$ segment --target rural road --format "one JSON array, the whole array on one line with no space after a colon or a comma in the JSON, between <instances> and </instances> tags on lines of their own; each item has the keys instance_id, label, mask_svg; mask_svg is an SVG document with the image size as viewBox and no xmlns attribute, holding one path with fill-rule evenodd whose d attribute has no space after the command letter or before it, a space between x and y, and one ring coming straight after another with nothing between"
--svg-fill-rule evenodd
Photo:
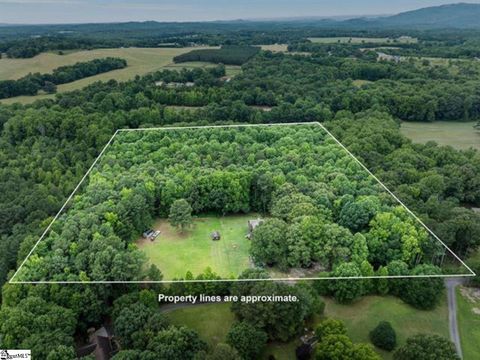
<instances>
[{"instance_id":1,"label":"rural road","mask_svg":"<svg viewBox=\"0 0 480 360\"><path fill-rule=\"evenodd\" d=\"M455 344L456 350L460 358L463 358L462 353L459 331L458 332L457 313L457 307L456 294L455 290L457 286L462 284L465 282L465 278L446 278L445 283L447 290L448 309L449 315L449 328L451 341Z\"/></svg>"}]
</instances>

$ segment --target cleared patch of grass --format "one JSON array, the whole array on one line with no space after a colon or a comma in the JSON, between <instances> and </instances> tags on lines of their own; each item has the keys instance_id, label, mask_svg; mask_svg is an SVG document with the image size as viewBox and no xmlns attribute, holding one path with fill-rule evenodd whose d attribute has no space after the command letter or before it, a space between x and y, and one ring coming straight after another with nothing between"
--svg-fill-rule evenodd
<instances>
[{"instance_id":1,"label":"cleared patch of grass","mask_svg":"<svg viewBox=\"0 0 480 360\"><path fill-rule=\"evenodd\" d=\"M195 219L193 227L189 230L182 233L171 227L167 220L161 218L154 223L153 229L160 230L162 234L153 242L142 239L137 242L139 246L146 254L150 262L158 266L164 275L165 280L181 277L185 277L185 272L190 271L195 275L201 273L208 267L223 277L238 276L241 272L249 267L249 255L250 241L244 237L248 232L247 221L256 218L256 215L237 215L222 217L204 217ZM213 231L219 231L221 235L221 240L213 241L210 235Z\"/></svg>"},{"instance_id":2,"label":"cleared patch of grass","mask_svg":"<svg viewBox=\"0 0 480 360\"><path fill-rule=\"evenodd\" d=\"M477 359L480 352L480 297L479 299L480 290L476 289L477 292L477 297L471 295L475 289L460 287L456 289L457 295L457 313L459 330L461 342L463 357L466 360L472 360Z\"/></svg>"},{"instance_id":3,"label":"cleared patch of grass","mask_svg":"<svg viewBox=\"0 0 480 360\"><path fill-rule=\"evenodd\" d=\"M357 87L360 87L364 85L372 83L372 81L366 80L353 80L353 85Z\"/></svg>"},{"instance_id":4,"label":"cleared patch of grass","mask_svg":"<svg viewBox=\"0 0 480 360\"><path fill-rule=\"evenodd\" d=\"M441 145L450 145L455 148L460 149L467 149L471 147L480 150L480 131L474 129L473 127L477 122L439 122L428 123L424 122L403 122L401 126L401 132L415 143L425 143L429 141L435 141Z\"/></svg>"},{"instance_id":5,"label":"cleared patch of grass","mask_svg":"<svg viewBox=\"0 0 480 360\"><path fill-rule=\"evenodd\" d=\"M348 330L348 334L354 342L369 342L369 332L378 325L379 321L389 321L397 334L397 345L403 345L408 337L412 336L419 333L436 334L449 338L448 325L448 309L445 295L444 300L434 310L426 311L419 310L412 307L397 298L393 297L367 296L350 305L341 305L328 298L324 299L326 303L326 308L325 315L332 318L339 319L344 321ZM377 349L384 359L390 359L393 354Z\"/></svg>"},{"instance_id":6,"label":"cleared patch of grass","mask_svg":"<svg viewBox=\"0 0 480 360\"><path fill-rule=\"evenodd\" d=\"M448 311L445 294L444 299L438 307L430 311L424 311L418 310L393 297L367 296L350 305L341 305L328 298L324 298L326 304L325 317L339 319L344 321L348 330L348 334L354 342L369 342L368 334L381 320L390 321L397 334L398 345L404 344L407 338L418 333L436 334L449 338L448 325ZM212 346L219 342L224 341L223 335L227 332L234 320L233 314L230 313L230 304L203 304L173 311L167 314L174 324L188 326L198 331L200 335ZM295 359L295 350L299 343L299 339L297 338L287 343L273 342L269 343L262 354L262 359L266 359L273 354L277 360L286 360ZM384 359L392 359L392 353L376 349ZM323 318L315 318L310 326L315 327Z\"/></svg>"},{"instance_id":7,"label":"cleared patch of grass","mask_svg":"<svg viewBox=\"0 0 480 360\"><path fill-rule=\"evenodd\" d=\"M260 46L262 50L270 51L275 52L287 52L288 50L288 45L286 44L272 44L268 45L262 45Z\"/></svg>"},{"instance_id":8,"label":"cleared patch of grass","mask_svg":"<svg viewBox=\"0 0 480 360\"><path fill-rule=\"evenodd\" d=\"M166 315L172 324L179 326L185 326L198 332L201 338L212 348L219 343L225 342L227 333L235 319L234 315L230 310L230 304L226 303L222 303L220 304L205 304L178 309L168 313Z\"/></svg>"}]
</instances>

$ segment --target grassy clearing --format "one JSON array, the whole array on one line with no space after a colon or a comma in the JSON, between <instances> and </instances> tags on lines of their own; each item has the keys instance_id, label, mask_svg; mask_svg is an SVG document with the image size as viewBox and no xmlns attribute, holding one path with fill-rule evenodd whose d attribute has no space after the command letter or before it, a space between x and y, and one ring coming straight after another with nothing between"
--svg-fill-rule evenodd
<instances>
[{"instance_id":1,"label":"grassy clearing","mask_svg":"<svg viewBox=\"0 0 480 360\"><path fill-rule=\"evenodd\" d=\"M272 44L268 45L262 45L260 46L262 50L270 51L275 52L287 52L288 50L288 45L286 44Z\"/></svg>"},{"instance_id":2,"label":"grassy clearing","mask_svg":"<svg viewBox=\"0 0 480 360\"><path fill-rule=\"evenodd\" d=\"M460 149L467 149L472 147L480 150L480 131L476 131L473 127L477 122L436 122L432 123L418 122L403 122L401 128L402 133L416 143L425 143L429 141L435 141L441 145L450 145L455 148Z\"/></svg>"},{"instance_id":3,"label":"grassy clearing","mask_svg":"<svg viewBox=\"0 0 480 360\"><path fill-rule=\"evenodd\" d=\"M446 297L438 307L431 311L422 311L414 309L397 298L391 297L368 296L351 305L341 305L328 298L324 299L326 303L325 316L343 320L347 326L348 334L354 342L369 342L368 333L382 320L390 321L397 333L398 343L403 344L407 337L420 333L437 334L448 338L448 312ZM200 336L212 346L219 342L224 341L224 337L234 319L231 313L229 304L206 304L172 311L168 315L173 323L179 325L185 325L199 332ZM274 355L277 360L287 360L295 358L295 350L299 343L298 338L288 343L269 343L262 355L262 359L268 359L269 355ZM383 351L378 351L384 359L391 359L393 354ZM322 319L314 319L313 326Z\"/></svg>"},{"instance_id":4,"label":"grassy clearing","mask_svg":"<svg viewBox=\"0 0 480 360\"><path fill-rule=\"evenodd\" d=\"M470 360L477 359L480 352L480 290L478 289L459 287L461 288L457 288L457 313L463 356L464 360ZM474 295L476 290L476 296Z\"/></svg>"},{"instance_id":5,"label":"grassy clearing","mask_svg":"<svg viewBox=\"0 0 480 360\"><path fill-rule=\"evenodd\" d=\"M353 80L353 85L357 87L360 87L364 85L372 83L372 81L366 80L362 80L358 79L360 80Z\"/></svg>"},{"instance_id":6,"label":"grassy clearing","mask_svg":"<svg viewBox=\"0 0 480 360\"><path fill-rule=\"evenodd\" d=\"M358 37L313 37L309 38L310 42L327 44L332 43L350 43L354 44L371 43L387 43L391 44L400 43L416 43L418 40L415 38L408 38L410 37L393 39L389 38L380 38Z\"/></svg>"},{"instance_id":7,"label":"grassy clearing","mask_svg":"<svg viewBox=\"0 0 480 360\"><path fill-rule=\"evenodd\" d=\"M190 271L195 275L201 273L208 267L223 277L238 276L241 272L249 267L249 253L250 241L245 238L247 231L247 221L257 217L251 214L220 217L205 217L195 219L192 229L182 234L175 229L164 219L157 220L152 229L161 230L161 235L153 242L142 239L137 242L139 246L146 254L150 262L158 266L164 275L165 280L181 277L185 277L185 272ZM219 231L222 239L214 242L209 235L214 231Z\"/></svg>"},{"instance_id":8,"label":"grassy clearing","mask_svg":"<svg viewBox=\"0 0 480 360\"><path fill-rule=\"evenodd\" d=\"M80 89L96 81L107 81L113 79L120 81L125 81L133 78L137 75L141 75L162 69L167 66L172 64L173 57L190 51L193 49L201 49L200 47L194 48L189 47L187 48L128 48L108 49L86 50L71 52L64 55L60 55L52 53L44 53L29 59L0 59L0 80L13 79L17 79L30 73L38 72L43 73L48 73L61 66L74 64L78 62L84 62L99 58L110 57L119 57L127 60L128 66L123 69L116 70L82 79L66 84L59 85L57 89L59 93ZM34 96L23 96L1 100L1 102L7 104L18 102L25 103L30 103L38 99L53 98L55 95L38 95Z\"/></svg>"},{"instance_id":9,"label":"grassy clearing","mask_svg":"<svg viewBox=\"0 0 480 360\"><path fill-rule=\"evenodd\" d=\"M385 320L391 323L397 334L397 341L399 345L404 344L407 338L413 335L421 333L437 334L449 338L448 325L448 309L445 294L445 299L434 310L428 311L417 310L395 297L385 297L373 296L365 297L351 305L341 305L330 299L325 299L326 303L326 316L343 320L347 326L348 334L354 342L369 342L368 334L379 322ZM384 351L378 350L384 359L392 359L392 354Z\"/></svg>"},{"instance_id":10,"label":"grassy clearing","mask_svg":"<svg viewBox=\"0 0 480 360\"><path fill-rule=\"evenodd\" d=\"M235 319L234 315L230 310L230 304L226 303L219 304L205 304L178 309L166 314L173 325L186 326L197 331L202 339L207 342L210 347L214 347L218 343L225 342L227 333Z\"/></svg>"}]
</instances>

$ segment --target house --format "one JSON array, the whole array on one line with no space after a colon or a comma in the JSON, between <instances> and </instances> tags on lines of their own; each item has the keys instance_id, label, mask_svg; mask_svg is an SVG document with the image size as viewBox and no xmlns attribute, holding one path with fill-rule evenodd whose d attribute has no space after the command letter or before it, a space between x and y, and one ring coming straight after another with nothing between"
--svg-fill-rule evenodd
<instances>
[{"instance_id":1,"label":"house","mask_svg":"<svg viewBox=\"0 0 480 360\"><path fill-rule=\"evenodd\" d=\"M211 233L211 236L212 240L217 241L221 239L221 236L219 232L217 231L215 231Z\"/></svg>"},{"instance_id":2,"label":"house","mask_svg":"<svg viewBox=\"0 0 480 360\"><path fill-rule=\"evenodd\" d=\"M258 218L258 219L249 220L248 223L248 234L246 235L247 239L251 239L253 232L256 227L260 225L264 222L263 219Z\"/></svg>"},{"instance_id":3,"label":"house","mask_svg":"<svg viewBox=\"0 0 480 360\"><path fill-rule=\"evenodd\" d=\"M252 233L256 227L260 225L264 222L263 219L257 218L259 219L249 220L248 223L248 227L249 233Z\"/></svg>"},{"instance_id":4,"label":"house","mask_svg":"<svg viewBox=\"0 0 480 360\"><path fill-rule=\"evenodd\" d=\"M312 331L305 333L304 335L300 337L301 343L301 345L296 348L296 355L297 359L301 360L305 360L310 359L312 354L313 354L315 345L317 344L317 338L314 332Z\"/></svg>"},{"instance_id":5,"label":"house","mask_svg":"<svg viewBox=\"0 0 480 360\"><path fill-rule=\"evenodd\" d=\"M77 349L77 357L84 357L89 355L93 355L96 360L107 360L111 359L114 354L118 351L119 347L114 338L113 333L109 330L107 326L103 326L95 331L95 329L89 329L89 344Z\"/></svg>"}]
</instances>

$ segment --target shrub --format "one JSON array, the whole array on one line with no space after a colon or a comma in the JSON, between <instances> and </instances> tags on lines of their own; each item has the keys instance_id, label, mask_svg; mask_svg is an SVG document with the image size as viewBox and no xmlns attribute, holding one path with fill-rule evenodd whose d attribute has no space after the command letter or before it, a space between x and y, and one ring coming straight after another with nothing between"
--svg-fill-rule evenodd
<instances>
[{"instance_id":1,"label":"shrub","mask_svg":"<svg viewBox=\"0 0 480 360\"><path fill-rule=\"evenodd\" d=\"M396 345L396 335L395 331L389 322L385 321L381 321L369 334L370 339L373 344L377 347L384 350L388 351L392 351Z\"/></svg>"}]
</instances>

